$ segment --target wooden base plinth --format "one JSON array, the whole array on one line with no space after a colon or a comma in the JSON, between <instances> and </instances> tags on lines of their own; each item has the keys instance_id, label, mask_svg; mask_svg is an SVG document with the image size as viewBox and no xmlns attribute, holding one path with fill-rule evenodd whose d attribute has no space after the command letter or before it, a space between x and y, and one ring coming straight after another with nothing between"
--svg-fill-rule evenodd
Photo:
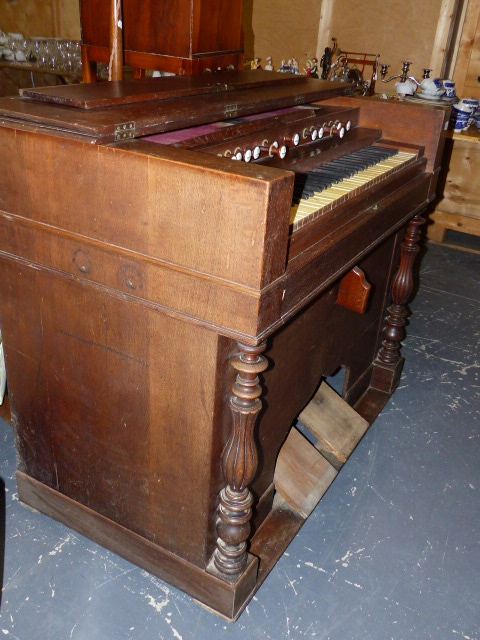
<instances>
[{"instance_id":1,"label":"wooden base plinth","mask_svg":"<svg viewBox=\"0 0 480 640\"><path fill-rule=\"evenodd\" d=\"M399 358L395 365L392 366L384 364L377 359L373 364L372 370L372 374L370 382L370 388L391 395L398 385L403 366L404 360L403 358Z\"/></svg>"},{"instance_id":2,"label":"wooden base plinth","mask_svg":"<svg viewBox=\"0 0 480 640\"><path fill-rule=\"evenodd\" d=\"M171 553L112 521L63 495L21 472L16 471L19 500L29 506L55 519L165 581L185 592L220 615L230 620L235 620L259 587L257 580L258 558L249 555L247 567L235 584L225 581Z\"/></svg>"},{"instance_id":3,"label":"wooden base plinth","mask_svg":"<svg viewBox=\"0 0 480 640\"><path fill-rule=\"evenodd\" d=\"M202 569L184 560L112 521L78 503L21 472L16 471L19 501L33 509L51 517L188 594L201 604L229 621L236 620L295 536L305 520L278 495L272 509L252 540L246 569L236 582L231 583L222 579L210 568Z\"/></svg>"},{"instance_id":4,"label":"wooden base plinth","mask_svg":"<svg viewBox=\"0 0 480 640\"><path fill-rule=\"evenodd\" d=\"M18 499L26 505L55 519L190 595L201 604L227 620L236 620L295 536L369 426L390 396L386 391L369 388L353 409L324 382L313 400L301 415L308 428L318 439L315 447L293 427L279 455L274 479L276 491L272 507L251 540L246 569L237 580L229 580L220 574L211 562L204 568L198 567L25 474L17 470ZM384 386L397 386L401 363L388 377L384 372L378 375Z\"/></svg>"}]
</instances>

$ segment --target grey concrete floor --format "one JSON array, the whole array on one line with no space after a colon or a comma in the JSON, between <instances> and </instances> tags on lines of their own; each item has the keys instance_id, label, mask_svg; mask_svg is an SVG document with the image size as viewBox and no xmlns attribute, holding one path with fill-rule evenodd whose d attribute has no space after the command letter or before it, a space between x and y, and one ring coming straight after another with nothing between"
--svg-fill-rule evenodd
<instances>
[{"instance_id":1,"label":"grey concrete floor","mask_svg":"<svg viewBox=\"0 0 480 640\"><path fill-rule=\"evenodd\" d=\"M0 420L0 474L6 490L6 543L0 636L8 640L265 640L301 639L336 640L480 640L480 255L429 244L421 265L421 286L411 305L413 311L403 352L406 362L400 386L239 620L232 624L219 619L179 591L52 520L19 505L14 480L15 456L11 426Z\"/></svg>"}]
</instances>

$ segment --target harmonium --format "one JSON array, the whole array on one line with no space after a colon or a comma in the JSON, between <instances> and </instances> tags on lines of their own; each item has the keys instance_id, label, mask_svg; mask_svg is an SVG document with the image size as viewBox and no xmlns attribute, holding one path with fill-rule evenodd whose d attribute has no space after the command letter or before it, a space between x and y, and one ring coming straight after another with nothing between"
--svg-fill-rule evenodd
<instances>
[{"instance_id":1,"label":"harmonium","mask_svg":"<svg viewBox=\"0 0 480 640\"><path fill-rule=\"evenodd\" d=\"M413 283L412 273L425 210L434 197L449 109L348 95L344 84L258 70L225 72L22 90L22 96L0 99L0 271L0 325L5 347L8 391L18 452L17 482L20 501L58 520L182 590L227 619L237 619L397 386L403 361L400 353ZM324 381L342 366L346 374L339 394Z\"/></svg>"}]
</instances>

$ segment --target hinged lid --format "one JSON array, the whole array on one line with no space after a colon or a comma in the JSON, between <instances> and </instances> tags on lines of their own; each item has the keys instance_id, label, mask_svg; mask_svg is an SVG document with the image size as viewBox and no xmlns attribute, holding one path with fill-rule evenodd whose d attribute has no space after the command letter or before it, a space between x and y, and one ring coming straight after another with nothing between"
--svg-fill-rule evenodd
<instances>
[{"instance_id":1,"label":"hinged lid","mask_svg":"<svg viewBox=\"0 0 480 640\"><path fill-rule=\"evenodd\" d=\"M50 87L20 89L20 95L40 101L84 109L92 109L123 105L196 95L203 95L273 85L298 84L306 79L301 75L272 73L255 70L242 72L233 71L229 72L204 73L186 76L171 76L96 83L69 85L61 85Z\"/></svg>"},{"instance_id":2,"label":"hinged lid","mask_svg":"<svg viewBox=\"0 0 480 640\"><path fill-rule=\"evenodd\" d=\"M254 70L256 71L207 73L190 76L174 76L148 79L24 89L21 97L0 99L0 119L18 126L44 130L63 137L84 137L94 144L114 142L121 136L138 137L231 119L317 101L349 93L350 86L325 80L309 79L304 76Z\"/></svg>"}]
</instances>

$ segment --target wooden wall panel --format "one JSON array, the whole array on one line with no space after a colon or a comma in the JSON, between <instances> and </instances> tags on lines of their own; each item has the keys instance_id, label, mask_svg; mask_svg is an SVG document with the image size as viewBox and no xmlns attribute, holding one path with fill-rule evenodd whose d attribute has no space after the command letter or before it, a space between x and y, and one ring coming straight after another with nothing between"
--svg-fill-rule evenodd
<instances>
[{"instance_id":1,"label":"wooden wall panel","mask_svg":"<svg viewBox=\"0 0 480 640\"><path fill-rule=\"evenodd\" d=\"M5 32L19 32L28 37L35 36L68 38L79 39L80 35L79 0L0 0L0 28Z\"/></svg>"},{"instance_id":2,"label":"wooden wall panel","mask_svg":"<svg viewBox=\"0 0 480 640\"><path fill-rule=\"evenodd\" d=\"M35 36L43 36L50 37L54 35L53 30L52 9L50 0L45 1L29 0L0 0L0 28L5 32L22 32L26 37Z\"/></svg>"},{"instance_id":3,"label":"wooden wall panel","mask_svg":"<svg viewBox=\"0 0 480 640\"><path fill-rule=\"evenodd\" d=\"M422 68L430 66L433 48L443 4L442 0L389 0L387 3L381 0L323 0L322 12L325 16L332 15L330 20L321 20L319 28L318 57L322 56L325 46L330 46L332 36L337 38L339 46L343 50L359 52L364 51L375 54L380 54L382 62L390 64L390 73L399 73L401 69L401 61L407 60L412 62L411 71L416 76L421 76ZM441 70L434 68L434 74L439 75Z\"/></svg>"},{"instance_id":4,"label":"wooden wall panel","mask_svg":"<svg viewBox=\"0 0 480 640\"><path fill-rule=\"evenodd\" d=\"M304 0L300 3L289 0L244 0L245 58L260 57L263 66L267 56L272 56L275 69L279 68L282 58L286 59L296 56L302 71L307 59L315 56L321 4L320 0Z\"/></svg>"},{"instance_id":5,"label":"wooden wall panel","mask_svg":"<svg viewBox=\"0 0 480 640\"><path fill-rule=\"evenodd\" d=\"M331 46L331 37L336 37L342 50L376 53L380 54L382 62L391 64L390 72L400 73L402 60L412 61L412 74L420 76L423 68L433 66L435 75L440 75L449 37L451 20L459 0L391 0L387 3L382 0L307 0L299 4L284 0L244 0L245 58L260 57L263 65L267 55L272 56L275 68L279 68L281 60L296 56L302 70L308 57L317 56L320 60L326 46Z\"/></svg>"},{"instance_id":6,"label":"wooden wall panel","mask_svg":"<svg viewBox=\"0 0 480 640\"><path fill-rule=\"evenodd\" d=\"M480 76L480 2L477 0L470 0L467 7L466 13L453 75L456 85L458 95L465 96L469 95L480 98L480 83L478 79Z\"/></svg>"},{"instance_id":7,"label":"wooden wall panel","mask_svg":"<svg viewBox=\"0 0 480 640\"><path fill-rule=\"evenodd\" d=\"M58 37L80 40L80 13L78 0L51 0L52 4L52 17L54 34Z\"/></svg>"}]
</instances>

